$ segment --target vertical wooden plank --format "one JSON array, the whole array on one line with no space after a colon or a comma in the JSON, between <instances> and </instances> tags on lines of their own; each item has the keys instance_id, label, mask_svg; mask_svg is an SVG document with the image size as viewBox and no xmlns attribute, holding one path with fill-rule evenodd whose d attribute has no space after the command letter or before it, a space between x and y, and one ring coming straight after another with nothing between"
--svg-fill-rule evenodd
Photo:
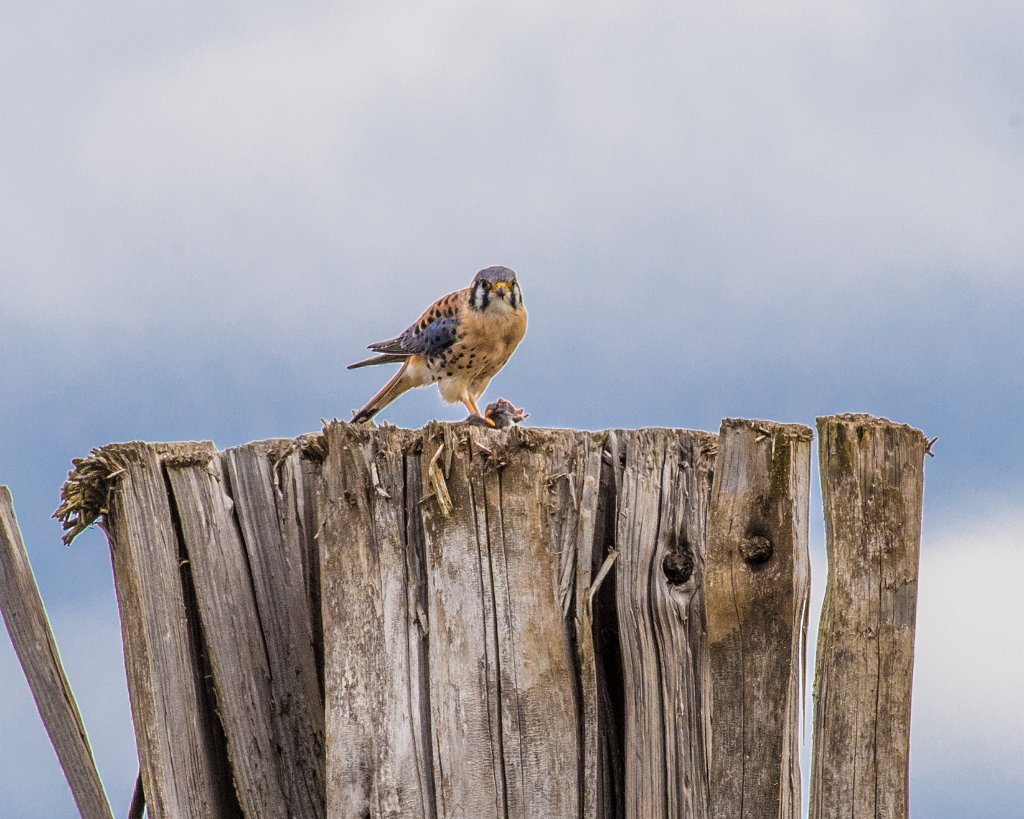
<instances>
[{"instance_id":1,"label":"vertical wooden plank","mask_svg":"<svg viewBox=\"0 0 1024 819\"><path fill-rule=\"evenodd\" d=\"M313 629L304 569L304 548L300 540L296 507L287 505L278 485L277 460L287 441L264 441L226 450L219 456L227 474L237 520L249 568L259 625L267 660L273 724L279 774L291 817L324 817L325 797L323 776L324 712L314 650Z\"/></svg>"},{"instance_id":2,"label":"vertical wooden plank","mask_svg":"<svg viewBox=\"0 0 1024 819\"><path fill-rule=\"evenodd\" d=\"M625 772L627 817L706 817L708 810L707 764L702 716L703 695L704 611L702 594L707 513L716 436L680 430L643 430L619 435L627 453L618 498L616 589L625 689Z\"/></svg>"},{"instance_id":3,"label":"vertical wooden plank","mask_svg":"<svg viewBox=\"0 0 1024 819\"><path fill-rule=\"evenodd\" d=\"M800 813L800 777L798 751L798 730L809 583L807 540L811 431L804 426L728 419L722 425L709 514L705 598L711 695L710 792L711 816L720 819L741 819L745 817L797 817Z\"/></svg>"},{"instance_id":4,"label":"vertical wooden plank","mask_svg":"<svg viewBox=\"0 0 1024 819\"><path fill-rule=\"evenodd\" d=\"M103 819L112 815L95 763L80 714L64 670L32 572L22 536L16 520L9 487L0 485L0 610L43 722L69 785L80 815L86 819Z\"/></svg>"},{"instance_id":5,"label":"vertical wooden plank","mask_svg":"<svg viewBox=\"0 0 1024 819\"><path fill-rule=\"evenodd\" d=\"M164 460L192 574L217 698L217 708L225 734L239 804L247 816L289 816L288 789L279 764L270 681L270 663L264 643L251 574L222 466L211 445L190 445L169 453Z\"/></svg>"},{"instance_id":6,"label":"vertical wooden plank","mask_svg":"<svg viewBox=\"0 0 1024 819\"><path fill-rule=\"evenodd\" d=\"M432 468L451 500L452 512L447 515L437 499L437 488L423 510L428 585L429 659L431 686L431 718L434 741L435 782L439 817L452 817L462 809L468 817L506 817L508 800L502 747L500 674L497 657L490 556L477 519L479 510L470 476L471 455L467 439L458 436L448 427L433 427L433 434L426 438L420 468L426 480Z\"/></svg>"},{"instance_id":7,"label":"vertical wooden plank","mask_svg":"<svg viewBox=\"0 0 1024 819\"><path fill-rule=\"evenodd\" d=\"M423 505L428 586L431 704L438 811L441 816L574 816L579 814L579 758L575 663L564 620L559 544L553 543L551 514L577 516L575 508L558 508L553 490L568 474L577 487L584 481L578 467L587 460L577 454L589 436L558 431L513 429L505 431L430 425L421 461L424 474L440 468L453 507L449 516L435 498Z\"/></svg>"},{"instance_id":8,"label":"vertical wooden plank","mask_svg":"<svg viewBox=\"0 0 1024 819\"><path fill-rule=\"evenodd\" d=\"M604 538L602 495L602 476L604 469L605 436L601 436L587 452L581 454L584 460L580 467L583 479L578 489L566 479L567 491L578 491L578 499L570 493L578 510L575 521L566 516L573 525L563 538L563 559L575 559L574 638L579 679L579 724L581 749L580 798L581 816L597 819L612 819L616 814L615 777L608 764L609 746L614 740L614 716L607 707L601 665L595 643L594 600L608 574L600 575L605 562L616 559L607 549L612 537Z\"/></svg>"},{"instance_id":9,"label":"vertical wooden plank","mask_svg":"<svg viewBox=\"0 0 1024 819\"><path fill-rule=\"evenodd\" d=\"M907 817L910 716L923 488L923 462L928 444L920 430L865 415L841 415L817 419L828 558L828 575L817 649L810 816L814 819L835 816Z\"/></svg>"},{"instance_id":10,"label":"vertical wooden plank","mask_svg":"<svg viewBox=\"0 0 1024 819\"><path fill-rule=\"evenodd\" d=\"M324 454L322 448L323 435L307 436L316 441L318 446L302 445L302 438L278 464L278 489L280 493L278 507L288 512L279 516L283 535L289 543L287 547L291 554L298 548L302 557L302 569L306 591L321 700L323 699L323 636L320 590L320 558L318 542L316 512L316 495L319 487Z\"/></svg>"},{"instance_id":11,"label":"vertical wooden plank","mask_svg":"<svg viewBox=\"0 0 1024 819\"><path fill-rule=\"evenodd\" d=\"M577 682L564 621L570 603L564 602L558 569L561 554L569 566L575 565L578 488L583 482L579 452L591 445L587 436L561 432L529 433L518 429L500 434L479 428L470 434L476 462L472 471L483 494L473 493L484 518L477 520L488 547L494 603L494 622L501 697L501 732L509 816L573 816L579 813L578 722L574 693ZM571 504L557 504L559 483L570 488Z\"/></svg>"},{"instance_id":12,"label":"vertical wooden plank","mask_svg":"<svg viewBox=\"0 0 1024 819\"><path fill-rule=\"evenodd\" d=\"M177 537L167 489L155 447L140 443L105 446L98 455L115 468L117 485L111 496L104 526L110 545L121 624L129 691L148 812L153 817L227 817L240 815L223 752L223 742L213 709L207 699L201 648L195 641L198 631L197 614L189 597L190 572Z\"/></svg>"},{"instance_id":13,"label":"vertical wooden plank","mask_svg":"<svg viewBox=\"0 0 1024 819\"><path fill-rule=\"evenodd\" d=\"M408 522L406 451L417 443L412 433L335 423L325 429L328 450L318 496L319 507L327 733L327 815L334 817L434 817L433 770L429 731L429 699L426 680L425 613L419 603L418 572L413 565L422 546L415 541L418 530ZM418 505L418 489L412 481L412 510Z\"/></svg>"}]
</instances>

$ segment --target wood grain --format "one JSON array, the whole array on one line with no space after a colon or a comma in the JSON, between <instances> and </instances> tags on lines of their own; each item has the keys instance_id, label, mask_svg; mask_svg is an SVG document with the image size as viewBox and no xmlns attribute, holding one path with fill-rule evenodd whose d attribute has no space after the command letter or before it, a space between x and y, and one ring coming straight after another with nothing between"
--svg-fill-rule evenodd
<instances>
[{"instance_id":1,"label":"wood grain","mask_svg":"<svg viewBox=\"0 0 1024 819\"><path fill-rule=\"evenodd\" d=\"M811 431L804 426L726 419L719 436L682 430L582 431L479 427L434 423L418 431L331 422L322 434L216 451L211 444L117 444L82 460L59 513L73 533L101 516L110 543L144 790L151 816L452 817L794 817L800 813L798 735L809 584L807 532ZM856 415L819 420L830 568L817 671L812 815L904 816L923 438L917 431Z\"/></svg>"},{"instance_id":2,"label":"wood grain","mask_svg":"<svg viewBox=\"0 0 1024 819\"><path fill-rule=\"evenodd\" d=\"M714 435L680 430L643 430L619 435L626 455L617 503L616 548L620 551L616 568L619 631L624 672L626 817L705 817L708 813L708 775L703 714L705 617L703 595L707 512L715 445Z\"/></svg>"},{"instance_id":3,"label":"wood grain","mask_svg":"<svg viewBox=\"0 0 1024 819\"><path fill-rule=\"evenodd\" d=\"M407 450L415 445L413 434L333 423L327 430L328 454L324 464L318 504L324 646L327 745L326 750L327 814L333 817L434 816L433 769L427 684L426 633L423 581L415 539L417 530L407 521L407 490L416 504L419 496L418 475L407 475Z\"/></svg>"},{"instance_id":4,"label":"wood grain","mask_svg":"<svg viewBox=\"0 0 1024 819\"><path fill-rule=\"evenodd\" d=\"M815 700L810 815L814 819L835 816L908 817L910 715L923 489L923 461L928 445L921 431L867 415L842 415L818 418L819 458L825 515L828 576L819 633L814 693Z\"/></svg>"},{"instance_id":5,"label":"wood grain","mask_svg":"<svg viewBox=\"0 0 1024 819\"><path fill-rule=\"evenodd\" d=\"M206 678L208 668L202 644L188 561L181 551L159 454L161 448L140 443L105 446L104 456L122 467L104 519L110 545L121 624L129 692L148 813L155 817L228 817L240 815L224 750L224 742Z\"/></svg>"},{"instance_id":6,"label":"wood grain","mask_svg":"<svg viewBox=\"0 0 1024 819\"><path fill-rule=\"evenodd\" d=\"M600 436L566 431L500 431L435 424L417 433L333 424L327 428L328 453L320 496L328 740L328 812L332 815L413 816L578 816L585 802L596 816L608 799L606 733L598 727L599 683L591 631L589 582L605 555L595 543L602 467ZM451 502L451 509L437 502L440 488Z\"/></svg>"},{"instance_id":7,"label":"wood grain","mask_svg":"<svg viewBox=\"0 0 1024 819\"><path fill-rule=\"evenodd\" d=\"M280 487L279 459L288 441L269 441L228 449L219 456L228 477L235 516L245 550L263 644L267 657L276 761L290 816L315 818L324 815L324 708L318 673L306 566L307 552L301 539L306 533L299 515L298 494L304 487L298 487L290 499Z\"/></svg>"},{"instance_id":8,"label":"wood grain","mask_svg":"<svg viewBox=\"0 0 1024 819\"><path fill-rule=\"evenodd\" d=\"M221 464L210 445L204 457L173 456L165 462L188 561L195 585L195 593L202 624L202 637L209 654L218 713L224 731L238 802L247 816L288 816L286 788L277 768L269 666L247 558Z\"/></svg>"},{"instance_id":9,"label":"wood grain","mask_svg":"<svg viewBox=\"0 0 1024 819\"><path fill-rule=\"evenodd\" d=\"M811 431L804 426L729 419L722 423L709 514L705 596L710 687L710 786L711 816L720 819L741 819L745 817L797 817L801 812L798 731L809 584L807 541Z\"/></svg>"}]
</instances>

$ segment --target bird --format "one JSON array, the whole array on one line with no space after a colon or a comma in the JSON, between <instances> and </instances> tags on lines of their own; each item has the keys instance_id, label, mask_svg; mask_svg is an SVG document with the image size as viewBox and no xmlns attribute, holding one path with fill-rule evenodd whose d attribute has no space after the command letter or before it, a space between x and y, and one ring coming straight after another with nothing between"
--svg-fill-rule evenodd
<instances>
[{"instance_id":1,"label":"bird","mask_svg":"<svg viewBox=\"0 0 1024 819\"><path fill-rule=\"evenodd\" d=\"M503 266L492 266L479 270L468 287L445 295L428 308L419 319L397 337L368 345L377 355L348 365L348 369L400 362L399 371L352 417L352 423L368 422L402 394L413 388L437 383L441 397L447 403L461 402L473 417L481 418L490 426L497 426L493 420L480 414L477 403L492 378L507 362L526 333L528 317L515 271Z\"/></svg>"}]
</instances>

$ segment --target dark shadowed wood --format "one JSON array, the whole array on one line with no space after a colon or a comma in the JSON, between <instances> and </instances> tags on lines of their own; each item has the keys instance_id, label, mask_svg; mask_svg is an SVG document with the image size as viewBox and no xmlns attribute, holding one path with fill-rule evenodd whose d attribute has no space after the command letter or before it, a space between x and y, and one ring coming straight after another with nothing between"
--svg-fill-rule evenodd
<instances>
[{"instance_id":1,"label":"dark shadowed wood","mask_svg":"<svg viewBox=\"0 0 1024 819\"><path fill-rule=\"evenodd\" d=\"M239 813L223 751L223 740L206 692L205 669L198 640L199 626L191 595L189 568L183 563L165 481L155 446L136 443L105 446L101 456L120 469L105 520L111 551L122 630L128 684L148 811L153 817L231 817Z\"/></svg>"},{"instance_id":2,"label":"dark shadowed wood","mask_svg":"<svg viewBox=\"0 0 1024 819\"><path fill-rule=\"evenodd\" d=\"M324 709L317 668L305 563L308 558L302 539L301 520L295 497L289 497L280 488L278 462L289 441L259 442L226 450L219 458L226 468L235 512L246 555L268 667L277 766L291 817L323 817L325 795L323 775Z\"/></svg>"},{"instance_id":3,"label":"dark shadowed wood","mask_svg":"<svg viewBox=\"0 0 1024 819\"><path fill-rule=\"evenodd\" d=\"M0 486L0 610L43 722L64 772L80 815L86 819L101 819L112 814L98 774L79 711L64 671L60 658L32 572L23 540L15 516L11 494L6 486Z\"/></svg>"},{"instance_id":4,"label":"dark shadowed wood","mask_svg":"<svg viewBox=\"0 0 1024 819\"><path fill-rule=\"evenodd\" d=\"M269 668L248 562L222 466L211 445L204 451L174 453L165 462L192 576L217 698L217 711L224 729L235 787L242 810L249 816L288 816L286 785L279 774Z\"/></svg>"},{"instance_id":5,"label":"dark shadowed wood","mask_svg":"<svg viewBox=\"0 0 1024 819\"><path fill-rule=\"evenodd\" d=\"M911 697L923 487L923 461L928 445L923 433L913 428L865 415L842 415L818 419L820 469L825 513L828 576L817 649L810 816L815 819L838 816L901 818L908 816L908 771Z\"/></svg>"},{"instance_id":6,"label":"dark shadowed wood","mask_svg":"<svg viewBox=\"0 0 1024 819\"><path fill-rule=\"evenodd\" d=\"M323 683L323 656L320 589L320 560L316 527L316 495L320 481L322 460L320 456L294 446L277 461L278 519L288 554L293 555L298 551L301 555L303 576L307 598L306 610L308 610L320 693L322 721Z\"/></svg>"},{"instance_id":7,"label":"dark shadowed wood","mask_svg":"<svg viewBox=\"0 0 1024 819\"><path fill-rule=\"evenodd\" d=\"M643 430L619 434L619 444L625 448L625 462L618 499L616 546L619 552L616 568L618 615L625 688L625 810L628 817L706 817L708 812L707 764L702 709L704 637L703 584L707 510L716 435L680 430Z\"/></svg>"},{"instance_id":8,"label":"dark shadowed wood","mask_svg":"<svg viewBox=\"0 0 1024 819\"><path fill-rule=\"evenodd\" d=\"M807 541L811 431L803 426L728 419L722 425L709 514L705 597L710 678L710 781L711 815L717 819L792 817L800 815L800 785L798 729L809 584Z\"/></svg>"},{"instance_id":9,"label":"dark shadowed wood","mask_svg":"<svg viewBox=\"0 0 1024 819\"><path fill-rule=\"evenodd\" d=\"M595 607L604 603L610 613L614 613L613 596L598 596L616 557L608 551L614 534L607 522L609 512L614 513L613 469L610 464L611 452L599 445L580 453L581 463L559 481L562 495L554 506L553 524L559 528L552 536L553 542L562 542L562 566L566 566L576 559L568 578L575 580L573 592L565 596L563 609L570 608L576 614L573 622L579 680L579 723L582 764L580 775L580 806L582 817L610 818L621 814L620 762L615 731L615 718L609 703L605 665L596 648L601 636L596 634ZM577 511L575 516L558 512L571 506Z\"/></svg>"}]
</instances>

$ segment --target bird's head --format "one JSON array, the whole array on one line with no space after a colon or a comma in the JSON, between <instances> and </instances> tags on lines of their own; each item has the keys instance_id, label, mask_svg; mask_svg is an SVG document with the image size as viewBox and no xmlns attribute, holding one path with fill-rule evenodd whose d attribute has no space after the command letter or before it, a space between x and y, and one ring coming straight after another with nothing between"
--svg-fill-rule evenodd
<instances>
[{"instance_id":1,"label":"bird's head","mask_svg":"<svg viewBox=\"0 0 1024 819\"><path fill-rule=\"evenodd\" d=\"M517 281L516 274L511 269L501 266L493 266L484 269L477 273L471 285L471 307L481 312L494 311L509 311L519 309L523 304L522 293Z\"/></svg>"}]
</instances>

